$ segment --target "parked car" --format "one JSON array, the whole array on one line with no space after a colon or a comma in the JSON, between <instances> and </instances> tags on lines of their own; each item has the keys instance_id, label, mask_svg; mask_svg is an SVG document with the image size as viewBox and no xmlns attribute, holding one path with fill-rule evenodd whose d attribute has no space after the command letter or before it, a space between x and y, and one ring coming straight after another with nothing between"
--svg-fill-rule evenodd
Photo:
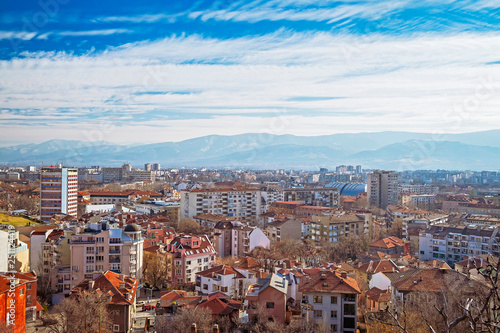
<instances>
[{"instance_id":1,"label":"parked car","mask_svg":"<svg viewBox=\"0 0 500 333\"><path fill-rule=\"evenodd\" d=\"M137 301L136 304L136 306L142 306L146 303L143 301Z\"/></svg>"},{"instance_id":2,"label":"parked car","mask_svg":"<svg viewBox=\"0 0 500 333\"><path fill-rule=\"evenodd\" d=\"M144 304L143 307L143 311L147 311L155 309L155 305L149 304Z\"/></svg>"}]
</instances>

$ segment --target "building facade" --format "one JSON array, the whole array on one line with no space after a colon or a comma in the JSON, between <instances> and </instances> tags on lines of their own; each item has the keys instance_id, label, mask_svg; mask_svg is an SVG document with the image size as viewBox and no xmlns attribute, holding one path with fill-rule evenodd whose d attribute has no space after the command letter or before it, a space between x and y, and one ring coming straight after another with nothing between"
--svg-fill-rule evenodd
<instances>
[{"instance_id":1,"label":"building facade","mask_svg":"<svg viewBox=\"0 0 500 333\"><path fill-rule=\"evenodd\" d=\"M52 216L58 213L63 213L77 217L77 202L78 180L78 168L72 168L49 166L51 167L42 167L40 178L41 183L40 200L40 218L44 221L49 221Z\"/></svg>"},{"instance_id":2,"label":"building facade","mask_svg":"<svg viewBox=\"0 0 500 333\"><path fill-rule=\"evenodd\" d=\"M181 216L185 217L192 218L200 214L221 214L230 217L235 217L242 221L252 223L257 223L257 219L261 212L261 200L260 191L255 189L240 188L242 189L233 188L231 189L203 189L187 190L181 191Z\"/></svg>"},{"instance_id":3,"label":"building facade","mask_svg":"<svg viewBox=\"0 0 500 333\"><path fill-rule=\"evenodd\" d=\"M368 202L370 206L374 206L379 208L384 209L388 206L397 204L398 200L398 190L399 186L398 179L398 174L392 171L374 171L367 174L367 194Z\"/></svg>"},{"instance_id":4,"label":"building facade","mask_svg":"<svg viewBox=\"0 0 500 333\"><path fill-rule=\"evenodd\" d=\"M72 287L84 279L92 279L94 273L100 273L110 271L120 274L128 275L135 279L142 281L143 266L143 245L144 241L142 237L140 228L134 224L129 224L123 229L112 226L106 223L101 224L94 223L90 223L87 229L81 230L77 228L71 238L71 255Z\"/></svg>"}]
</instances>

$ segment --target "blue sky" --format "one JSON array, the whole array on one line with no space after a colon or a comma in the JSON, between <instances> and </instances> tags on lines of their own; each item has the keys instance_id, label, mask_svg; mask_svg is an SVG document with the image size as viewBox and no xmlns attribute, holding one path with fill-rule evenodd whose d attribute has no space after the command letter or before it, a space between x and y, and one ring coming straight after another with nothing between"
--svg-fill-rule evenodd
<instances>
[{"instance_id":1,"label":"blue sky","mask_svg":"<svg viewBox=\"0 0 500 333\"><path fill-rule=\"evenodd\" d=\"M1 2L0 10L0 145L25 142L39 142L56 138L109 141L119 143L176 141L209 134L269 133L282 134L315 135L351 132L397 130L448 133L466 132L500 128L500 2L495 0L433 1L339 1L285 0L263 1L108 1L41 0L33 1Z\"/></svg>"}]
</instances>

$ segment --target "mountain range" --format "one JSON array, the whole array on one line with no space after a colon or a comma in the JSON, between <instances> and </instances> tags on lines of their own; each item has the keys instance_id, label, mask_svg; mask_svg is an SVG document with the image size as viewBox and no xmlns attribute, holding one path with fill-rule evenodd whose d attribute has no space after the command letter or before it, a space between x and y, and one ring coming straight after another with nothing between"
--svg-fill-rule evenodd
<instances>
[{"instance_id":1,"label":"mountain range","mask_svg":"<svg viewBox=\"0 0 500 333\"><path fill-rule=\"evenodd\" d=\"M315 136L278 135L253 133L229 136L212 135L176 142L169 142L139 145L121 145L100 141L52 140L41 143L26 144L0 148L0 163L7 165L35 165L60 163L71 166L119 166L126 162L138 167L146 163L161 163L162 167L219 167L264 169L287 168L317 170L321 167L331 168L341 164L362 165L366 168L401 170L432 169L467 170L496 170L500 168L500 130L493 130L471 133L436 135L427 133L397 132L356 133Z\"/></svg>"}]
</instances>

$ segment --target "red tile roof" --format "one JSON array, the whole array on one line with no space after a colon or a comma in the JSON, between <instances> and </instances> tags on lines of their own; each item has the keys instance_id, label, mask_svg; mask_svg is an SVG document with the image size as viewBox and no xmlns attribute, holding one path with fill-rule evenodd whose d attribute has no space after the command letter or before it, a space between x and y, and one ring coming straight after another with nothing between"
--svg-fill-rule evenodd
<instances>
[{"instance_id":1,"label":"red tile roof","mask_svg":"<svg viewBox=\"0 0 500 333\"><path fill-rule=\"evenodd\" d=\"M405 241L396 237L388 237L373 242L369 244L369 247L379 248L388 249L396 247L403 247L405 243Z\"/></svg>"},{"instance_id":2,"label":"red tile roof","mask_svg":"<svg viewBox=\"0 0 500 333\"><path fill-rule=\"evenodd\" d=\"M347 275L342 276L340 272L334 272L326 270L322 270L311 277L303 286L299 287L299 291L307 293L341 293L360 294L361 292L359 288L358 283L352 278L345 276Z\"/></svg>"}]
</instances>

